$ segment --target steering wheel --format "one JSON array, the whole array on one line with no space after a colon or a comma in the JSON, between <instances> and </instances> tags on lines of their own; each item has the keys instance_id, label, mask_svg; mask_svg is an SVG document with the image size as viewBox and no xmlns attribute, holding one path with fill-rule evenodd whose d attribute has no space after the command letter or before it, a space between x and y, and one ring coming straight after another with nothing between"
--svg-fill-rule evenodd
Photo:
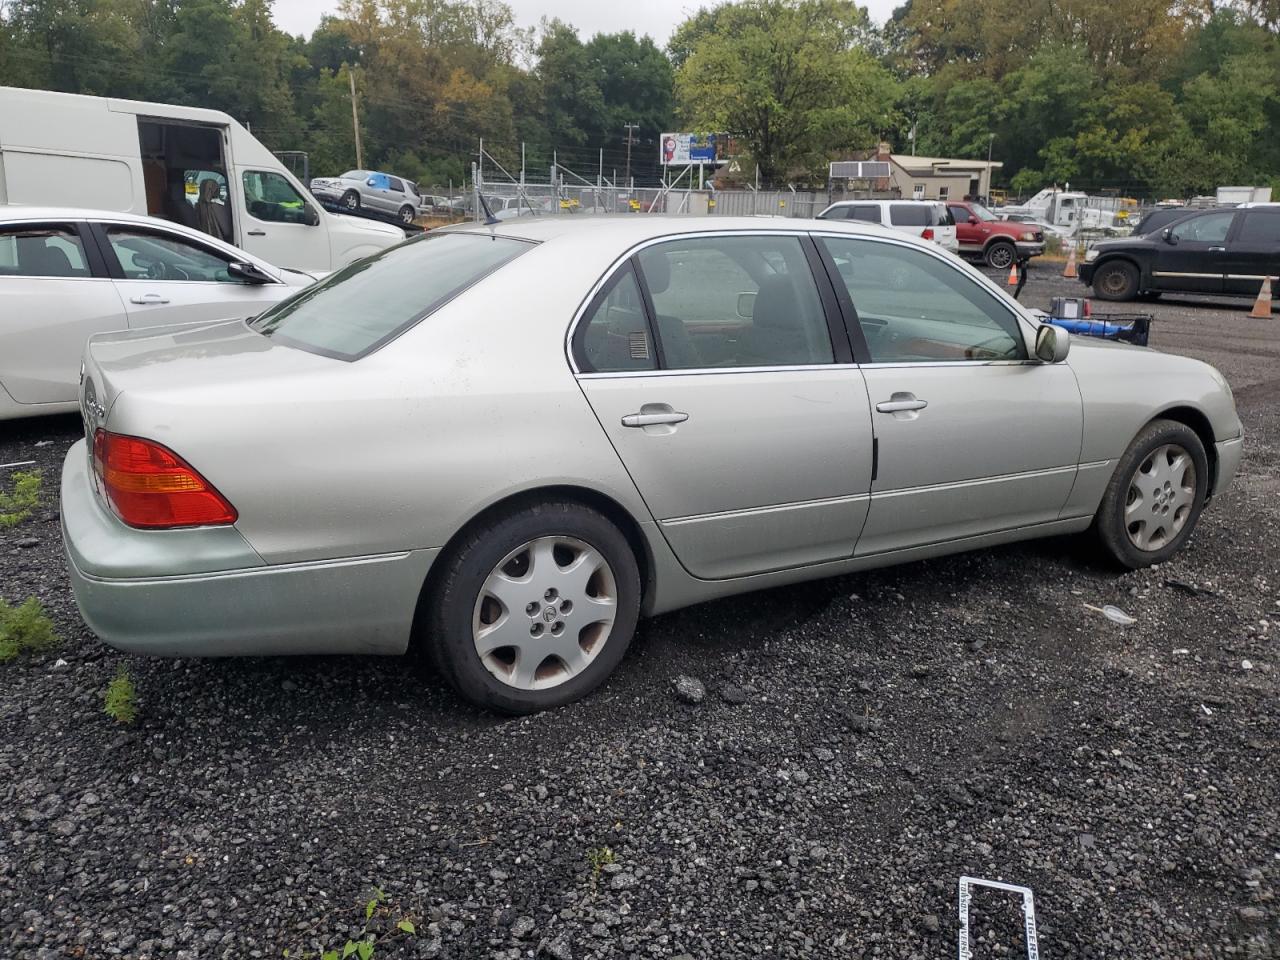
<instances>
[{"instance_id":1,"label":"steering wheel","mask_svg":"<svg viewBox=\"0 0 1280 960\"><path fill-rule=\"evenodd\" d=\"M169 271L163 261L157 260L150 260L147 263L144 273L145 279L156 280L164 280L169 279Z\"/></svg>"}]
</instances>

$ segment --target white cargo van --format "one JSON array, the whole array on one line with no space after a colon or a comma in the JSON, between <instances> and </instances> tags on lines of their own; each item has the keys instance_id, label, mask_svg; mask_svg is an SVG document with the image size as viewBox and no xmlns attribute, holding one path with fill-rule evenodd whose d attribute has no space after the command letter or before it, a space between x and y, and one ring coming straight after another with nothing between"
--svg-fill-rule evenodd
<instances>
[{"instance_id":1,"label":"white cargo van","mask_svg":"<svg viewBox=\"0 0 1280 960\"><path fill-rule=\"evenodd\" d=\"M5 87L0 87L0 203L84 207L158 216L198 228L195 203L202 181L215 180L222 224L230 222L229 242L275 265L314 273L334 270L405 239L398 226L326 212L270 151L229 115L215 110Z\"/></svg>"}]
</instances>

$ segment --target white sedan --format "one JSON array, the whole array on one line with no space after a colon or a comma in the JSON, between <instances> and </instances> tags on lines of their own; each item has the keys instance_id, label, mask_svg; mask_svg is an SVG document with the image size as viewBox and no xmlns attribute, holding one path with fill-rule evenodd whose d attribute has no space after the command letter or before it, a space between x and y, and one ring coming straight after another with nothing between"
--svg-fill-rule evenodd
<instances>
[{"instance_id":1,"label":"white sedan","mask_svg":"<svg viewBox=\"0 0 1280 960\"><path fill-rule=\"evenodd\" d=\"M131 214L77 209L0 206L0 419L76 410L78 375L85 342L91 335L108 331L213 320L248 318L315 281L317 276L276 267L237 248L198 231L164 220Z\"/></svg>"}]
</instances>

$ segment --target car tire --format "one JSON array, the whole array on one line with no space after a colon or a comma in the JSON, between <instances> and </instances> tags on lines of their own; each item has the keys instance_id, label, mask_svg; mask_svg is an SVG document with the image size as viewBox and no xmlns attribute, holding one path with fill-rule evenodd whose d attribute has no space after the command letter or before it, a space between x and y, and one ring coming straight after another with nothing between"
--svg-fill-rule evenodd
<instances>
[{"instance_id":1,"label":"car tire","mask_svg":"<svg viewBox=\"0 0 1280 960\"><path fill-rule=\"evenodd\" d=\"M527 714L573 702L599 687L620 662L634 634L639 615L641 589L638 562L626 537L607 517L579 503L560 500L536 503L501 513L477 525L436 561L441 567L425 606L422 635L418 638L438 672L466 699L485 708L513 715ZM499 645L481 655L487 633L492 644L511 638L520 646Z\"/></svg>"},{"instance_id":2,"label":"car tire","mask_svg":"<svg viewBox=\"0 0 1280 960\"><path fill-rule=\"evenodd\" d=\"M1196 432L1180 422L1161 419L1149 423L1136 437L1121 458L1106 489L1094 521L1094 529L1107 556L1130 570L1165 561L1184 545L1196 526L1208 493L1208 462L1204 446Z\"/></svg>"},{"instance_id":3,"label":"car tire","mask_svg":"<svg viewBox=\"0 0 1280 960\"><path fill-rule=\"evenodd\" d=\"M1099 299L1109 301L1126 301L1134 299L1139 294L1139 272L1133 264L1123 260L1114 260L1102 264L1095 270L1091 284L1095 296Z\"/></svg>"},{"instance_id":4,"label":"car tire","mask_svg":"<svg viewBox=\"0 0 1280 960\"><path fill-rule=\"evenodd\" d=\"M341 204L342 208L350 212L354 212L359 210L361 205L359 193L354 190L348 190L343 195L341 199Z\"/></svg>"},{"instance_id":5,"label":"car tire","mask_svg":"<svg viewBox=\"0 0 1280 960\"><path fill-rule=\"evenodd\" d=\"M1007 269L1014 263L1017 257L1017 251L1014 245L1006 241L997 241L990 244L984 252L984 259L988 266L995 269Z\"/></svg>"},{"instance_id":6,"label":"car tire","mask_svg":"<svg viewBox=\"0 0 1280 960\"><path fill-rule=\"evenodd\" d=\"M399 209L399 219L402 224L407 225L412 225L415 219L415 212L412 206L406 204Z\"/></svg>"}]
</instances>

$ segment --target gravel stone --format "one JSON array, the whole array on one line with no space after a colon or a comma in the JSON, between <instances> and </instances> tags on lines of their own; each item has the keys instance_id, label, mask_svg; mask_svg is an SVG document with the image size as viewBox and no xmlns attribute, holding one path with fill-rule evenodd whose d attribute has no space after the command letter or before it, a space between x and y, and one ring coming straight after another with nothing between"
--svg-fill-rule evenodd
<instances>
[{"instance_id":1,"label":"gravel stone","mask_svg":"<svg viewBox=\"0 0 1280 960\"><path fill-rule=\"evenodd\" d=\"M676 698L683 703L691 705L697 705L702 703L706 694L705 688L702 682L696 678L682 675L676 678L673 685Z\"/></svg>"}]
</instances>

